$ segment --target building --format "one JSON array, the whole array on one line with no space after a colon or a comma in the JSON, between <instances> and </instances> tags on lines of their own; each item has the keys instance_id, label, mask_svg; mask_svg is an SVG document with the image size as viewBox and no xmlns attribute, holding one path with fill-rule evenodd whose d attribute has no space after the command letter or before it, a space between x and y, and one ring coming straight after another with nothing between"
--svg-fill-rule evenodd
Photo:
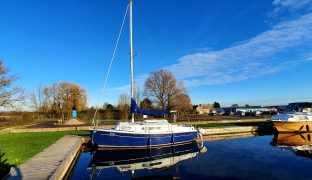
<instances>
[{"instance_id":1,"label":"building","mask_svg":"<svg viewBox=\"0 0 312 180\"><path fill-rule=\"evenodd\" d=\"M200 104L198 105L194 105L193 107L193 111L194 111L198 114L209 114L211 111L213 109L208 106L210 105Z\"/></svg>"}]
</instances>

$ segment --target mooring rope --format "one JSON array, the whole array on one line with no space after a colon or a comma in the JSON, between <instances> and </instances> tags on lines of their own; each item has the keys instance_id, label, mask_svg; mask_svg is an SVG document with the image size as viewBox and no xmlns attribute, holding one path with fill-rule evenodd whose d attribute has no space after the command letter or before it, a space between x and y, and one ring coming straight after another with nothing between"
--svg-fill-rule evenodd
<instances>
[{"instance_id":1,"label":"mooring rope","mask_svg":"<svg viewBox=\"0 0 312 180\"><path fill-rule=\"evenodd\" d=\"M102 100L104 92L105 86L106 88L107 80L108 80L112 65L115 57L116 51L118 47L121 35L124 25L127 14L129 7L129 3L128 3L124 16L120 30L118 36L114 49L112 56L106 76L103 86L100 93L100 98L99 96L98 102L95 109L95 113L94 114L92 123L94 127L96 125L95 123L95 119L97 114L100 102Z\"/></svg>"}]
</instances>

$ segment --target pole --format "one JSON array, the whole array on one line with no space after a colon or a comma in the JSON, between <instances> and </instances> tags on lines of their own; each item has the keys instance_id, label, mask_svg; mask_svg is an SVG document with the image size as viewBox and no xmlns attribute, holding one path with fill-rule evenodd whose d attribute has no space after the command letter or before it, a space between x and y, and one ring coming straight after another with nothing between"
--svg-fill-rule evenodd
<instances>
[{"instance_id":1,"label":"pole","mask_svg":"<svg viewBox=\"0 0 312 180\"><path fill-rule=\"evenodd\" d=\"M130 7L129 16L129 22L130 20L129 24L130 28L129 26L130 34L129 38L130 44L130 70L131 86L131 99L134 98L134 82L133 77L134 79L133 72L133 54L132 37L132 0L129 0L129 9ZM134 120L134 113L132 113L131 117L131 121L133 124Z\"/></svg>"}]
</instances>

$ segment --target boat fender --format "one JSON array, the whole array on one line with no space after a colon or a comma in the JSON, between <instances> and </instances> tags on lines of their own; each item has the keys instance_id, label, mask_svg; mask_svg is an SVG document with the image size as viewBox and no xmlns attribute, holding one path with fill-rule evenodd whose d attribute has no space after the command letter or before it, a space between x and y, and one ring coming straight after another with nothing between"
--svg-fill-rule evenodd
<instances>
[{"instance_id":1,"label":"boat fender","mask_svg":"<svg viewBox=\"0 0 312 180\"><path fill-rule=\"evenodd\" d=\"M200 149L200 153L206 153L207 152L207 148L204 146Z\"/></svg>"},{"instance_id":2,"label":"boat fender","mask_svg":"<svg viewBox=\"0 0 312 180\"><path fill-rule=\"evenodd\" d=\"M201 150L204 146L203 143L203 135L205 134L205 130L201 128L199 128L197 129L198 133L197 134L197 138L200 138L201 141L198 145L198 146Z\"/></svg>"}]
</instances>

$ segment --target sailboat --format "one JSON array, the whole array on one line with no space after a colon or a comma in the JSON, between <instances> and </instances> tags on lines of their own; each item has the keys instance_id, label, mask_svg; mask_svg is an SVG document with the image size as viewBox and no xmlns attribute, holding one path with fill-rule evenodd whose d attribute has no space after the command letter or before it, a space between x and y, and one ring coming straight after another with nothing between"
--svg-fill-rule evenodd
<instances>
[{"instance_id":1,"label":"sailboat","mask_svg":"<svg viewBox=\"0 0 312 180\"><path fill-rule=\"evenodd\" d=\"M95 128L90 129L93 144L98 147L103 148L150 148L162 146L169 146L176 145L193 142L202 134L192 126L186 126L170 124L166 119L145 120L141 122L134 122L135 114L153 115L167 114L171 112L167 111L148 111L140 109L136 104L134 97L133 63L132 35L132 0L129 0L129 20L130 28L129 26L130 34L130 59L131 93L131 116L132 114L131 122L121 122L117 123L115 127L111 129Z\"/></svg>"}]
</instances>

